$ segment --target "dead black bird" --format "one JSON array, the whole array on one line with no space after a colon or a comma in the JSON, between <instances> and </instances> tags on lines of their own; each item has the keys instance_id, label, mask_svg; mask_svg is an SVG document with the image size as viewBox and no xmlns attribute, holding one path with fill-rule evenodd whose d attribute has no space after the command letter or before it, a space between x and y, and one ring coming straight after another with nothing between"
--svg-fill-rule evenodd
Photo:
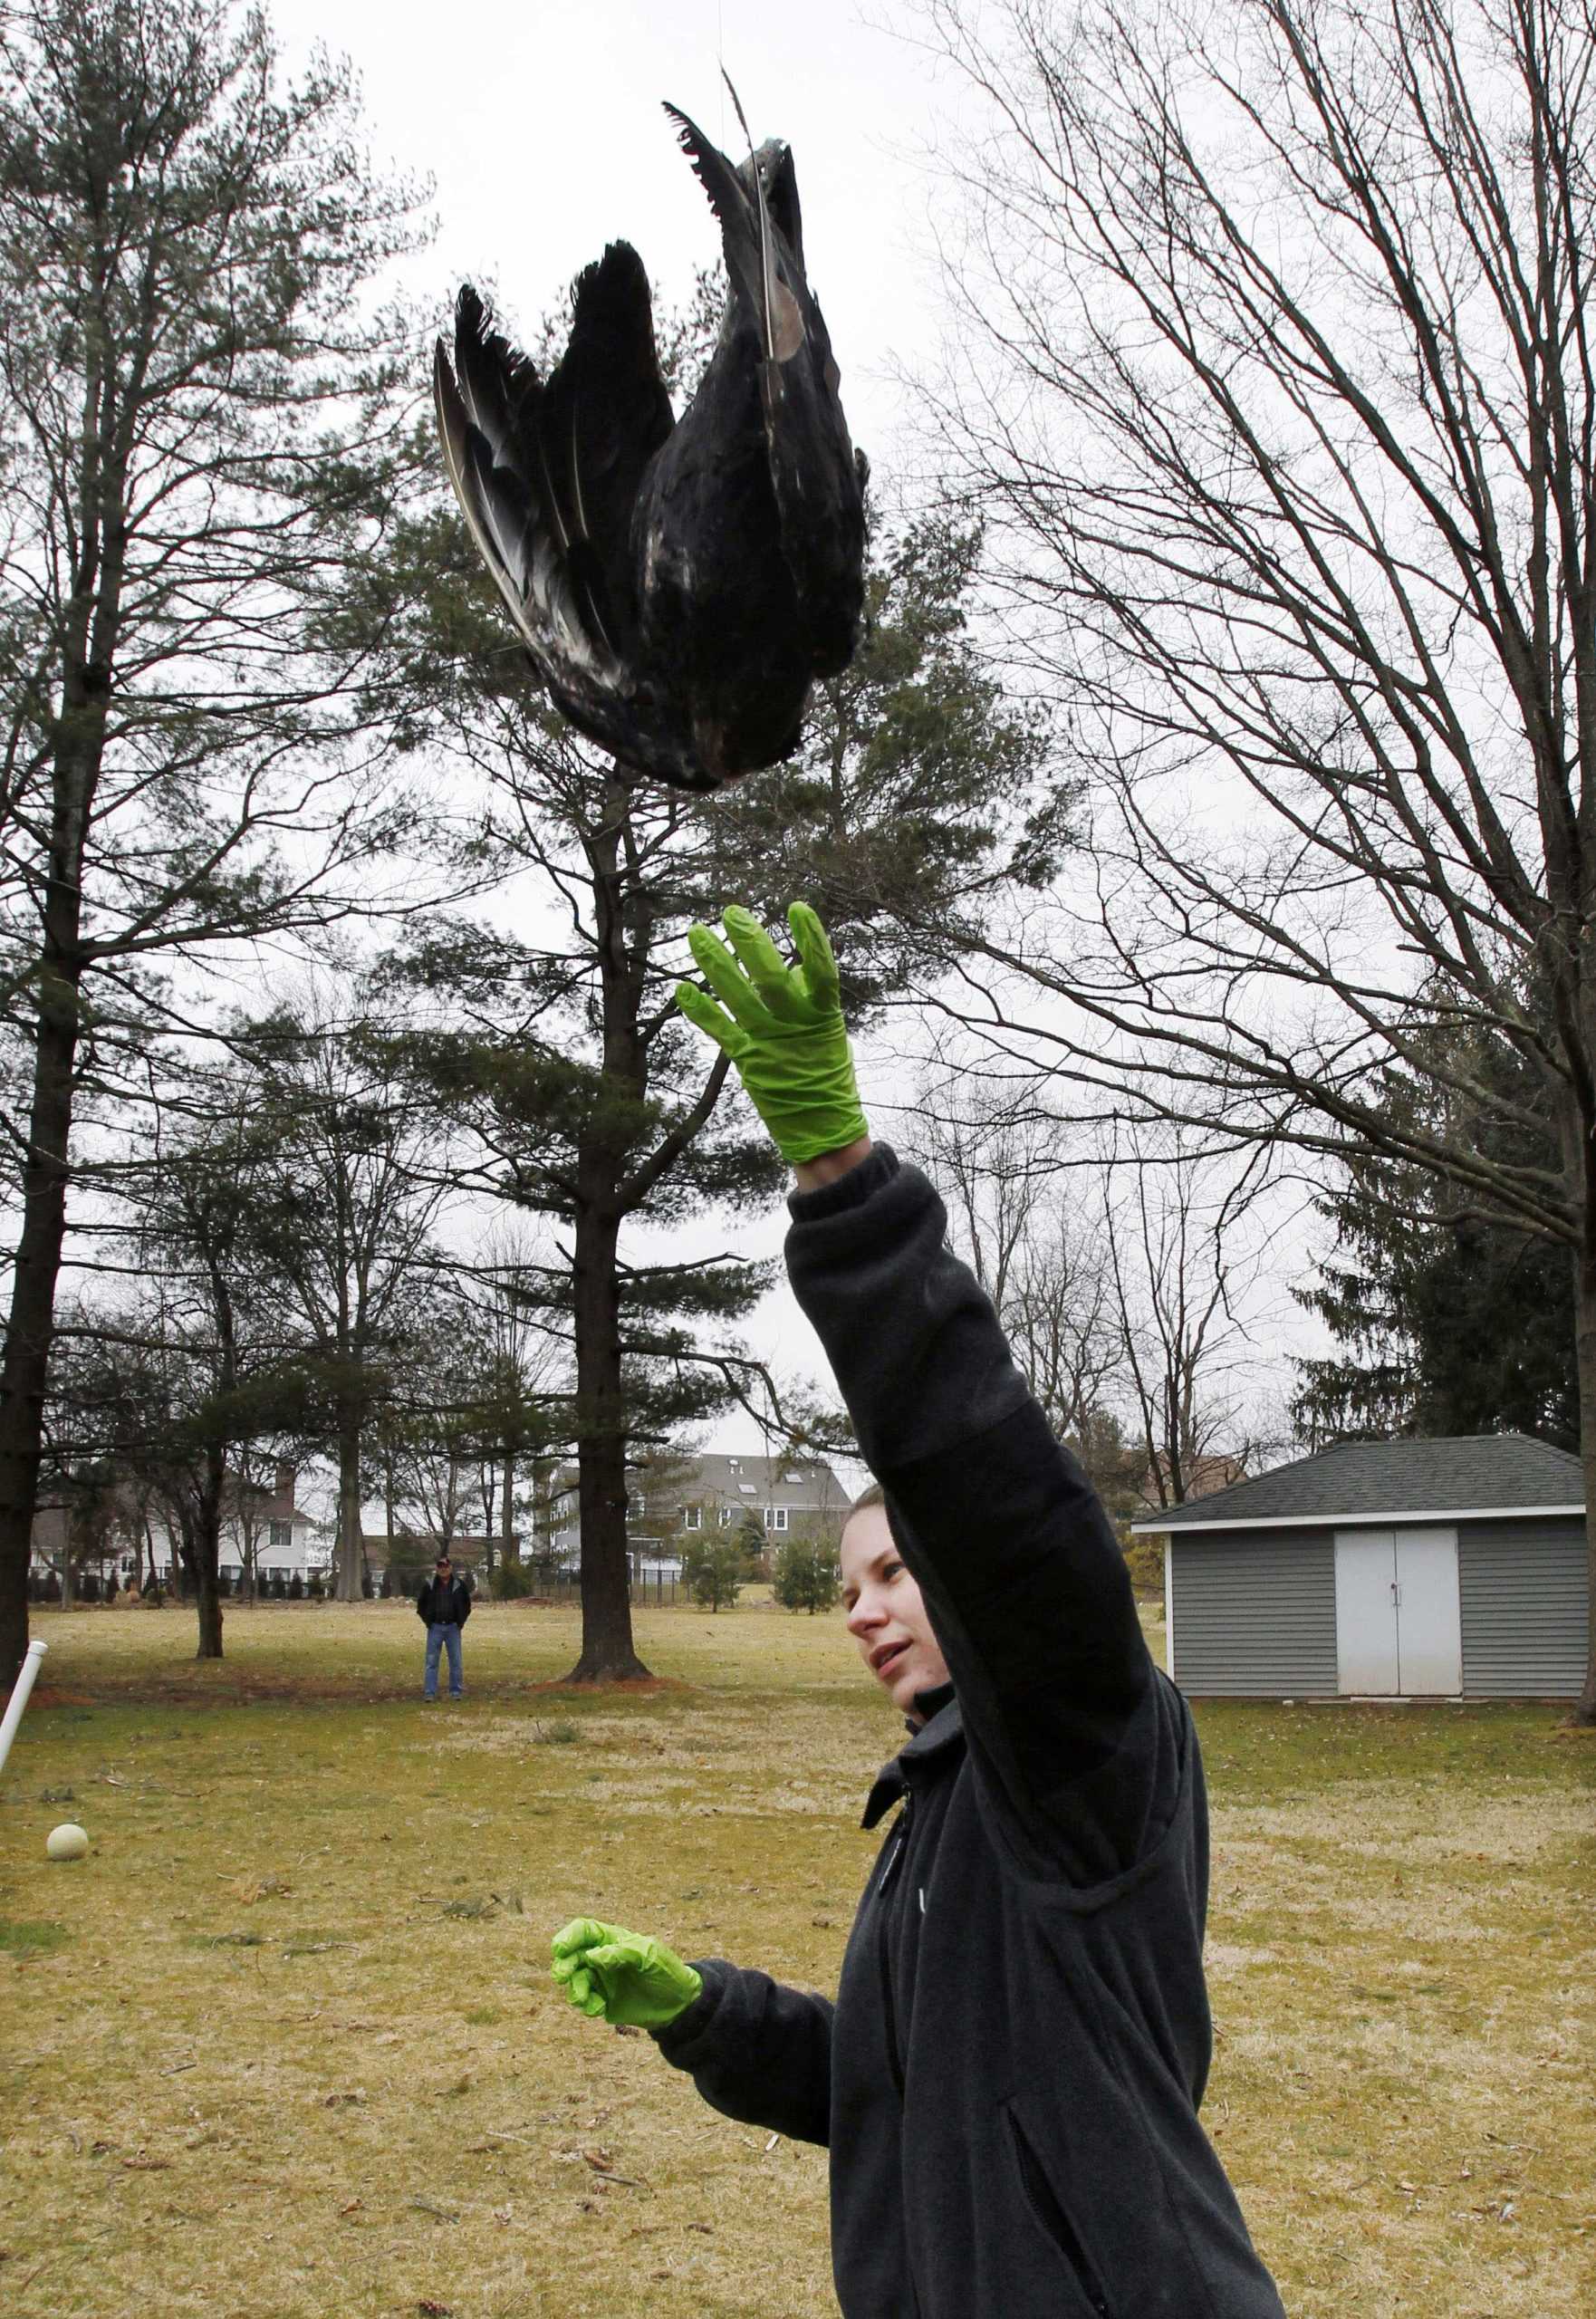
<instances>
[{"instance_id":1,"label":"dead black bird","mask_svg":"<svg viewBox=\"0 0 1596 2319\"><path fill-rule=\"evenodd\" d=\"M577 279L567 350L546 378L500 333L472 287L458 293L452 365L440 340L434 371L438 423L448 470L470 529L554 701L582 732L639 773L704 792L793 753L812 679L840 672L853 654L862 619L865 461L851 447L827 331L805 275L796 178L789 148L771 141L735 167L682 112L666 106L721 226L730 290L715 353L680 421L675 421L656 353L647 274L634 248L617 241Z\"/></svg>"}]
</instances>

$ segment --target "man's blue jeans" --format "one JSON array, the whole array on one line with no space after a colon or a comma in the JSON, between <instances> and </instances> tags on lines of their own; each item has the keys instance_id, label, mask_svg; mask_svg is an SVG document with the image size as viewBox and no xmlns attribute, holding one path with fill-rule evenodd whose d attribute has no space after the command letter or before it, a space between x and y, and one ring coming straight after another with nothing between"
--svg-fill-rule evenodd
<instances>
[{"instance_id":1,"label":"man's blue jeans","mask_svg":"<svg viewBox=\"0 0 1596 2319\"><path fill-rule=\"evenodd\" d=\"M448 1663L450 1697L459 1698L463 1692L461 1632L458 1622L429 1622L426 1648L424 1696L430 1700L437 1698L439 1654L447 1648Z\"/></svg>"}]
</instances>

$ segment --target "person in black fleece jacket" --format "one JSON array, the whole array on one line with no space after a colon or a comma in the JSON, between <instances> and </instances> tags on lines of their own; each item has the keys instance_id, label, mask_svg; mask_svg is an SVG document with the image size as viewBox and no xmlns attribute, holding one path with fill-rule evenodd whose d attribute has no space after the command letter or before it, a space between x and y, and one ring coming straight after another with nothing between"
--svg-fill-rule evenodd
<instances>
[{"instance_id":1,"label":"person in black fleece jacket","mask_svg":"<svg viewBox=\"0 0 1596 2319\"><path fill-rule=\"evenodd\" d=\"M1198 2115L1213 2042L1201 1958L1209 1865L1206 1799L1197 1735L1184 1698L1147 1654L1122 1555L1090 1482L1053 1435L1015 1368L990 1302L946 1245L947 1212L925 1176L870 1140L855 1092L824 930L800 907L791 914L802 966L789 970L746 913L726 915L736 956L696 929L694 954L730 1018L696 990L683 1006L728 1050L798 1177L785 1254L794 1292L822 1342L885 1503L851 1515L841 1549L851 1628L870 1664L908 1712L913 1737L872 1787L864 1823L898 1809L850 1935L835 2004L717 1958L685 1965L660 1944L583 1919L557 1936L555 1973L583 2010L643 2025L711 2104L735 2118L830 2146L833 2276L844 2319L1282 2319L1283 2307Z\"/></svg>"}]
</instances>

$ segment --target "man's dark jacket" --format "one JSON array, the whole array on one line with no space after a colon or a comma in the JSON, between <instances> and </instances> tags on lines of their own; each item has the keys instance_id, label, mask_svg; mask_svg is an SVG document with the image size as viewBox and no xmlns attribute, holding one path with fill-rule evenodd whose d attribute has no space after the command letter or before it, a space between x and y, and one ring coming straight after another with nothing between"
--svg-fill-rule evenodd
<instances>
[{"instance_id":1,"label":"man's dark jacket","mask_svg":"<svg viewBox=\"0 0 1596 2319\"><path fill-rule=\"evenodd\" d=\"M946 1212L927 1179L881 1149L822 1191L794 1198L786 1254L793 1286L828 1352L870 1465L884 1484L893 1534L925 1596L955 1687L874 1785L865 1824L899 1807L851 1930L835 2005L716 1959L701 1962L703 1995L658 2041L710 2102L736 2118L830 2146L834 2281L847 2319L1282 2319L1282 2306L1197 2114L1212 2045L1201 1956L1208 1870L1206 1799L1196 1734L1184 1700L1145 1650L1123 1558L1091 1486L1027 1394L987 1298L944 1245Z\"/></svg>"},{"instance_id":2,"label":"man's dark jacket","mask_svg":"<svg viewBox=\"0 0 1596 2319\"><path fill-rule=\"evenodd\" d=\"M456 1623L462 1628L470 1615L472 1602L470 1590L458 1573L452 1573L448 1583L442 1582L436 1576L422 1583L417 1602L418 1612L424 1623Z\"/></svg>"}]
</instances>

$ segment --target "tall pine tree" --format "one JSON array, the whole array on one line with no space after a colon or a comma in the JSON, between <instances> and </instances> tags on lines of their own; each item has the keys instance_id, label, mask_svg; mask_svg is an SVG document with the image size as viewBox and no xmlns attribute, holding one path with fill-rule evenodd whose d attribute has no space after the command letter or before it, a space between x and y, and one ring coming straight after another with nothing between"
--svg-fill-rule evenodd
<instances>
[{"instance_id":1,"label":"tall pine tree","mask_svg":"<svg viewBox=\"0 0 1596 2319\"><path fill-rule=\"evenodd\" d=\"M979 541L941 524L875 544L870 578L871 631L851 669L817 692L801 759L707 801L649 790L566 730L521 671L521 657L450 509L441 508L409 543L428 585L393 582L409 608L391 625L417 703L415 735L484 775L484 844L523 871L516 928L435 924L393 963L412 997L395 1059L445 1104L474 1147L478 1182L549 1220L560 1253L543 1273L545 1312L569 1328L576 1375L570 1429L580 1476L583 1640L573 1679L615 1680L645 1672L632 1648L626 1549L627 1462L632 1449L723 1408L743 1374L726 1333L764 1291L765 1271L726 1253L684 1262L653 1260L639 1235L770 1200L781 1179L780 1160L740 1100L721 1103L727 1073L678 1018L671 992L689 963L685 931L736 898L772 914L800 892L818 908L838 938L853 1021L956 944L960 919L997 880L1045 876L1066 823L1056 797L1041 816L1028 811L1050 748L1045 722L1012 707L983 669L966 625Z\"/></svg>"}]
</instances>

